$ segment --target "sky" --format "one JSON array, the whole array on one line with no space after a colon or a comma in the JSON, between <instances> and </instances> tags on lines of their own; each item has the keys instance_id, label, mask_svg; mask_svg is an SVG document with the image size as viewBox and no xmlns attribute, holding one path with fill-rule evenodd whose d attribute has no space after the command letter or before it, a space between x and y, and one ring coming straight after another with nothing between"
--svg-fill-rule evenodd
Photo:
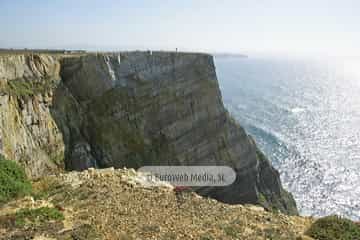
<instances>
[{"instance_id":1,"label":"sky","mask_svg":"<svg viewBox=\"0 0 360 240\"><path fill-rule=\"evenodd\" d=\"M0 48L78 48L92 50L176 49L188 51L225 52L243 53L254 52L308 54L347 55L360 56L360 1L356 0L166 0L20 0L0 0Z\"/></svg>"}]
</instances>

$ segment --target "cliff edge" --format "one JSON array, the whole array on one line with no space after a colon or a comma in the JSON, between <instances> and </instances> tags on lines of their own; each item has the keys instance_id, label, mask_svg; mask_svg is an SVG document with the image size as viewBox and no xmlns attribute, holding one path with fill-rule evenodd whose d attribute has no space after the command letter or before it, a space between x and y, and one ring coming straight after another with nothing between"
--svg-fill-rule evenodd
<instances>
[{"instance_id":1,"label":"cliff edge","mask_svg":"<svg viewBox=\"0 0 360 240\"><path fill-rule=\"evenodd\" d=\"M269 209L277 209L288 214L297 214L296 204L291 195L282 188L279 175L246 132L229 115L223 105L212 56L205 54L161 52L125 52L123 53L110 53L66 55L28 54L9 54L0 56L0 153L22 164L30 176L37 177L64 169L71 170L83 170L88 168L127 167L137 168L146 165L226 165L236 169L237 175L235 183L227 187L197 189L201 195L210 196L227 203L258 203Z\"/></svg>"},{"instance_id":2,"label":"cliff edge","mask_svg":"<svg viewBox=\"0 0 360 240\"><path fill-rule=\"evenodd\" d=\"M0 239L69 240L129 240L142 239L173 240L180 239L213 240L217 239L230 240L236 239L251 240L275 239L280 240L313 240L304 235L315 219L307 217L291 216L279 213L265 211L262 207L251 205L228 205L209 198L204 198L191 191L176 192L171 185L158 181L152 181L152 188L147 185L145 175L130 169L109 169L90 169L80 172L72 172L44 177L33 182L34 197L27 197L10 202L0 208Z\"/></svg>"}]
</instances>

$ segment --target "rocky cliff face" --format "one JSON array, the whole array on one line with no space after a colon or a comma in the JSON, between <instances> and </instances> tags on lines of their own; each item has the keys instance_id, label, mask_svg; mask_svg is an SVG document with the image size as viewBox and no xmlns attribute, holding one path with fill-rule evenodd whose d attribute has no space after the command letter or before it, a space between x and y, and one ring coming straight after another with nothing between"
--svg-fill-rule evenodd
<instances>
[{"instance_id":1,"label":"rocky cliff face","mask_svg":"<svg viewBox=\"0 0 360 240\"><path fill-rule=\"evenodd\" d=\"M92 54L60 56L34 55L13 55L0 57L0 77L1 87L0 106L1 152L9 158L15 159L25 165L29 174L36 177L62 168L80 170L92 167L132 167L137 168L144 165L227 165L233 167L237 173L236 183L228 187L198 189L199 193L230 203L258 203L268 208L276 208L284 212L296 214L296 207L291 195L282 189L278 173L256 146L255 142L246 133L229 115L223 105L219 88L212 56L204 54L153 52L127 52L118 54Z\"/></svg>"},{"instance_id":2,"label":"rocky cliff face","mask_svg":"<svg viewBox=\"0 0 360 240\"><path fill-rule=\"evenodd\" d=\"M65 146L60 132L50 110L53 99L53 90L60 82L60 63L52 57L43 55L26 56L22 55L12 55L8 56L0 56L0 153L11 159L14 159L24 164L29 175L33 176L37 176L45 174L53 170L63 167L63 162Z\"/></svg>"}]
</instances>

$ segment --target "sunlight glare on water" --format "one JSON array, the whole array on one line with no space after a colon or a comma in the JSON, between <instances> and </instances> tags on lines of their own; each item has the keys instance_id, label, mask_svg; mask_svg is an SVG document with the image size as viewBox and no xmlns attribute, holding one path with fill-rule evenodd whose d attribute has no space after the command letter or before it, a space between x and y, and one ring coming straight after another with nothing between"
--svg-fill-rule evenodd
<instances>
[{"instance_id":1,"label":"sunlight glare on water","mask_svg":"<svg viewBox=\"0 0 360 240\"><path fill-rule=\"evenodd\" d=\"M224 102L229 110L256 140L261 149L265 152L275 166L280 172L284 186L293 193L302 214L320 216L332 214L339 214L359 220L360 216L360 154L360 59L340 60L336 59L318 60L295 60L275 58L225 58L217 57L216 62L217 71Z\"/></svg>"}]
</instances>

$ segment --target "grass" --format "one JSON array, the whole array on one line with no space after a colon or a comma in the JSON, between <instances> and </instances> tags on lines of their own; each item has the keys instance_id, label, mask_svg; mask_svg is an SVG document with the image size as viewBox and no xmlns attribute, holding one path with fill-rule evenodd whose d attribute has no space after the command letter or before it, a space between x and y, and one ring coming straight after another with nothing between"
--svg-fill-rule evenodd
<instances>
[{"instance_id":1,"label":"grass","mask_svg":"<svg viewBox=\"0 0 360 240\"><path fill-rule=\"evenodd\" d=\"M282 236L281 231L279 229L273 228L266 228L263 230L264 236L264 238L268 240L280 240L287 239L285 240L295 239L295 236L291 236L285 235L287 236Z\"/></svg>"},{"instance_id":2,"label":"grass","mask_svg":"<svg viewBox=\"0 0 360 240\"><path fill-rule=\"evenodd\" d=\"M36 225L44 223L51 221L60 221L64 219L64 215L58 210L59 209L46 207L43 207L35 209L30 209L26 208L19 210L15 215L15 224L18 226L23 226L29 223L32 225Z\"/></svg>"},{"instance_id":3,"label":"grass","mask_svg":"<svg viewBox=\"0 0 360 240\"><path fill-rule=\"evenodd\" d=\"M5 159L4 157L0 155L0 203L4 203L12 199L24 196L30 194L32 190L31 184L27 177L23 168L19 166L16 162Z\"/></svg>"},{"instance_id":4,"label":"grass","mask_svg":"<svg viewBox=\"0 0 360 240\"><path fill-rule=\"evenodd\" d=\"M44 93L50 90L53 86L53 81L55 80L48 79L44 79L41 81L29 81L21 79L16 79L8 82L8 84L5 89L5 91L9 94L13 96L21 97L25 97L25 98L39 94Z\"/></svg>"},{"instance_id":5,"label":"grass","mask_svg":"<svg viewBox=\"0 0 360 240\"><path fill-rule=\"evenodd\" d=\"M256 152L256 154L259 160L262 161L267 161L267 159L263 152L259 149L257 147Z\"/></svg>"},{"instance_id":6,"label":"grass","mask_svg":"<svg viewBox=\"0 0 360 240\"><path fill-rule=\"evenodd\" d=\"M102 239L101 235L100 235L95 227L88 224L84 224L77 228L72 231L71 236L69 239L76 240L98 240ZM129 239L129 240L134 238L123 236L125 237L119 238L123 240ZM64 238L67 239L69 238Z\"/></svg>"},{"instance_id":7,"label":"grass","mask_svg":"<svg viewBox=\"0 0 360 240\"><path fill-rule=\"evenodd\" d=\"M45 200L49 201L55 205L59 205L60 206L65 204L75 199L82 200L87 198L90 193L78 190L76 191L72 190L71 186L57 181L51 177L45 177L33 182L33 186L32 197L36 200Z\"/></svg>"},{"instance_id":8,"label":"grass","mask_svg":"<svg viewBox=\"0 0 360 240\"><path fill-rule=\"evenodd\" d=\"M267 205L267 201L265 196L261 193L259 193L258 198L259 196L259 200L258 200L260 205Z\"/></svg>"},{"instance_id":9,"label":"grass","mask_svg":"<svg viewBox=\"0 0 360 240\"><path fill-rule=\"evenodd\" d=\"M202 236L201 235L200 240L214 240L214 238L210 235L206 235L208 234Z\"/></svg>"},{"instance_id":10,"label":"grass","mask_svg":"<svg viewBox=\"0 0 360 240\"><path fill-rule=\"evenodd\" d=\"M305 234L317 240L355 240L360 239L360 227L352 221L338 216L330 216L318 219L315 223L314 222Z\"/></svg>"},{"instance_id":11,"label":"grass","mask_svg":"<svg viewBox=\"0 0 360 240\"><path fill-rule=\"evenodd\" d=\"M240 231L237 227L231 226L227 226L223 228L224 233L228 236L234 238L238 238L239 236L239 231Z\"/></svg>"},{"instance_id":12,"label":"grass","mask_svg":"<svg viewBox=\"0 0 360 240\"><path fill-rule=\"evenodd\" d=\"M48 177L45 177L41 179L33 182L33 187L32 196L35 200L46 199L60 191L61 191L61 185L52 179Z\"/></svg>"}]
</instances>

